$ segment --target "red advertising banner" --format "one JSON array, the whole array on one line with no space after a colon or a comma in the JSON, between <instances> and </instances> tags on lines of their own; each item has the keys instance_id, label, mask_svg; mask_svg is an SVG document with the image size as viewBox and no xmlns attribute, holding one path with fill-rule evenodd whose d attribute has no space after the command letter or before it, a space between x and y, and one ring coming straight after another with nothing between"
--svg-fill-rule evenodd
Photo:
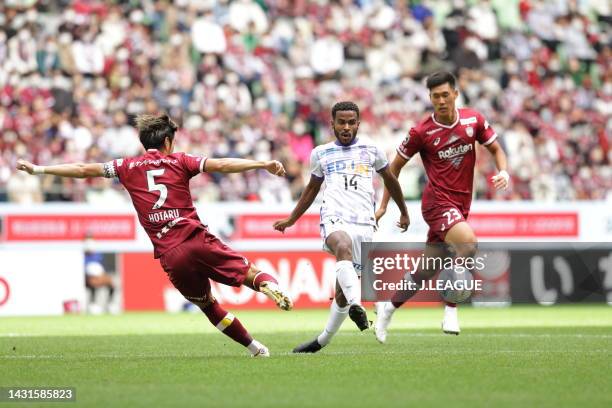
<instances>
[{"instance_id":1,"label":"red advertising banner","mask_svg":"<svg viewBox=\"0 0 612 408\"><path fill-rule=\"evenodd\" d=\"M301 239L305 239L320 238L320 218L318 214L305 214L297 221L295 225L288 229L283 234L273 229L273 223L278 220L286 218L287 214L244 214L236 217L236 232L232 239L282 239L286 238Z\"/></svg>"},{"instance_id":2,"label":"red advertising banner","mask_svg":"<svg viewBox=\"0 0 612 408\"><path fill-rule=\"evenodd\" d=\"M322 251L281 252L243 252L242 254L257 265L261 269L277 277L279 281L289 292L297 308L313 308L328 307L334 292L335 274L335 259ZM123 278L124 307L125 311L147 310L166 310L177 309L175 302L186 302L173 286L157 260L153 259L152 253L125 253L119 256ZM248 309L275 308L274 304L263 295L245 287L235 288L211 282L214 297L221 303L229 306L233 309Z\"/></svg>"},{"instance_id":3,"label":"red advertising banner","mask_svg":"<svg viewBox=\"0 0 612 408\"><path fill-rule=\"evenodd\" d=\"M579 231L579 218L577 212L547 212L513 213L497 212L493 213L471 213L468 220L478 237L515 237L519 238L568 237L578 237ZM234 239L276 239L280 238L299 239L313 239L320 238L319 216L315 214L306 214L291 228L286 230L283 236L272 228L273 222L283 218L287 215L244 214L236 217L236 231Z\"/></svg>"},{"instance_id":4,"label":"red advertising banner","mask_svg":"<svg viewBox=\"0 0 612 408\"><path fill-rule=\"evenodd\" d=\"M579 221L577 212L553 213L535 213L477 213L469 215L468 222L472 227L478 237L507 237L528 238L532 237L536 238L549 237L578 237L579 233Z\"/></svg>"},{"instance_id":5,"label":"red advertising banner","mask_svg":"<svg viewBox=\"0 0 612 408\"><path fill-rule=\"evenodd\" d=\"M67 240L82 240L88 235L97 240L134 240L136 236L136 221L134 215L74 215L59 214L55 215L7 215L4 220L5 241L44 241Z\"/></svg>"}]
</instances>

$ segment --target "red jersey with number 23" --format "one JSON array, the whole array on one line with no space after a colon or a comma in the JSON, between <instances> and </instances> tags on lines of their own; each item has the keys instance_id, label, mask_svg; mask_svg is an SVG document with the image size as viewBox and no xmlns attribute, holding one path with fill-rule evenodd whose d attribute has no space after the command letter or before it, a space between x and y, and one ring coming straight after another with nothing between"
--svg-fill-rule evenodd
<instances>
[{"instance_id":1,"label":"red jersey with number 23","mask_svg":"<svg viewBox=\"0 0 612 408\"><path fill-rule=\"evenodd\" d=\"M467 108L457 109L456 121L450 125L445 125L437 122L432 114L409 130L409 134L397 149L398 153L405 159L409 159L416 153L420 154L428 178L428 182L423 192L422 205L423 211L441 204L453 204L463 211L468 212L471 204L475 162L476 158L475 147L475 142L485 145L491 144L498 136L478 111Z\"/></svg>"},{"instance_id":2,"label":"red jersey with number 23","mask_svg":"<svg viewBox=\"0 0 612 408\"><path fill-rule=\"evenodd\" d=\"M126 189L130 196L138 216L139 221L151 240L154 247L154 257L158 258L165 252L177 246L191 236L195 230L201 230L205 229L194 207L189 187L190 179L204 170L205 157L191 155L180 152L164 155L155 149L149 149L144 155L137 157L112 160L104 164L105 177L116 177Z\"/></svg>"}]
</instances>

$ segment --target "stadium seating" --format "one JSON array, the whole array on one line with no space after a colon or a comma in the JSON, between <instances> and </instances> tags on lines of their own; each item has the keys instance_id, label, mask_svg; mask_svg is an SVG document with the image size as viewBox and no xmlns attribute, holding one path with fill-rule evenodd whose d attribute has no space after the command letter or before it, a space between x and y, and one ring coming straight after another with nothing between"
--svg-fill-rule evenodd
<instances>
[{"instance_id":1,"label":"stadium seating","mask_svg":"<svg viewBox=\"0 0 612 408\"><path fill-rule=\"evenodd\" d=\"M499 1L315 0L226 0L146 2L58 1L8 1L0 3L0 201L30 202L49 201L83 201L103 204L125 196L119 189L108 189L108 180L91 182L25 177L12 171L17 156L40 162L99 161L138 153L140 146L130 121L138 113L167 111L183 126L177 140L177 149L214 156L279 158L287 165L287 180L275 180L263 174L201 177L193 182L197 201L240 200L287 202L296 198L307 181L310 149L330 138L329 109L336 100L351 99L362 107L361 135L372 137L385 147L390 157L410 127L426 113L429 101L421 78L438 68L446 68L458 73L462 103L481 110L498 133L509 156L514 188L500 194L486 181L494 172L490 159L478 163L476 185L477 198L509 200L562 200L603 199L612 189L611 118L612 69L609 2L602 1ZM424 175L417 158L401 178L406 198L419 198Z\"/></svg>"}]
</instances>

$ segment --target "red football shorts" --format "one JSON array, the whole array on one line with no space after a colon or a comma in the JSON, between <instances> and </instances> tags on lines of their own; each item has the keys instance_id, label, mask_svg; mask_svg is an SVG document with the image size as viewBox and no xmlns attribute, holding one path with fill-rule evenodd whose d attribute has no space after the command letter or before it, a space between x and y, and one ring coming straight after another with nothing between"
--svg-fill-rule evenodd
<instances>
[{"instance_id":1,"label":"red football shorts","mask_svg":"<svg viewBox=\"0 0 612 408\"><path fill-rule=\"evenodd\" d=\"M456 224L467 220L469 210L462 210L461 207L451 203L441 203L422 211L422 215L429 228L427 239L427 243L443 243L447 232Z\"/></svg>"},{"instance_id":2,"label":"red football shorts","mask_svg":"<svg viewBox=\"0 0 612 408\"><path fill-rule=\"evenodd\" d=\"M172 283L186 299L191 301L204 302L210 295L210 279L229 286L241 286L251 265L248 260L231 249L212 234L205 230L197 230L190 238L164 253L160 258L161 265Z\"/></svg>"}]
</instances>

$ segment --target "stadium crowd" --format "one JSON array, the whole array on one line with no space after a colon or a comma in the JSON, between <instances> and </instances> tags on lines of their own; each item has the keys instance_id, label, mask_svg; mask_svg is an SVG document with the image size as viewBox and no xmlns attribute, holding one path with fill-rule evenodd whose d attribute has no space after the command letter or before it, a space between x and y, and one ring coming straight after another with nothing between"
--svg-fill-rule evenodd
<instances>
[{"instance_id":1,"label":"stadium crowd","mask_svg":"<svg viewBox=\"0 0 612 408\"><path fill-rule=\"evenodd\" d=\"M176 0L172 1L8 0L0 3L0 201L22 202L61 201L113 202L126 199L123 191L107 179L86 182L52 177L29 177L13 171L16 159L22 157L46 164L77 161L102 162L117 157L139 154L141 147L131 121L136 114L166 111L182 125L176 149L218 157L278 158L284 162L289 176L282 180L259 172L217 177L213 174L193 179L193 192L197 201L238 200L289 202L298 196L309 176L308 162L312 147L330 140L330 108L337 100L353 100L362 108L360 135L370 137L386 148L390 159L407 132L430 108L423 77L437 69L452 69L458 76L462 103L480 110L499 133L509 158L512 188L496 193L488 180L494 171L491 159L477 163L476 198L511 200L563 200L604 199L612 190L612 102L611 3L607 0L510 0L480 1L448 0ZM425 175L416 157L400 177L407 199L419 198Z\"/></svg>"}]
</instances>

